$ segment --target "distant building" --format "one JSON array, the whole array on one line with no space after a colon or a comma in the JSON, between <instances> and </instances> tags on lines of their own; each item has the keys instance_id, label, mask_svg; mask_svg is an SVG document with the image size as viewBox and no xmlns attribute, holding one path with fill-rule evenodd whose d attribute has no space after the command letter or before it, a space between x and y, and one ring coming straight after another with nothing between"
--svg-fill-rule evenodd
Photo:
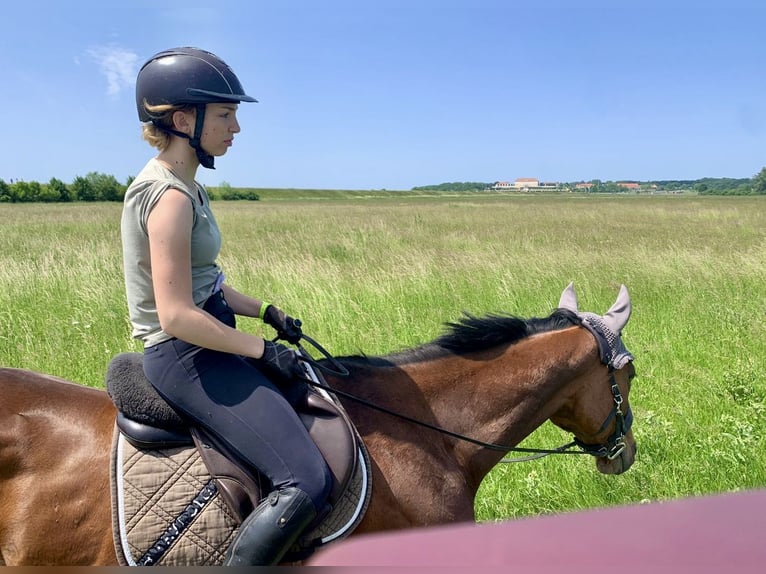
<instances>
[{"instance_id":1,"label":"distant building","mask_svg":"<svg viewBox=\"0 0 766 574\"><path fill-rule=\"evenodd\" d=\"M520 188L524 189L529 188L535 188L540 187L540 183L538 179L534 178L517 178L514 183L514 188Z\"/></svg>"},{"instance_id":2,"label":"distant building","mask_svg":"<svg viewBox=\"0 0 766 574\"><path fill-rule=\"evenodd\" d=\"M636 190L636 191L640 189L640 184L632 182L617 182L617 185L626 189L632 190Z\"/></svg>"},{"instance_id":3,"label":"distant building","mask_svg":"<svg viewBox=\"0 0 766 574\"><path fill-rule=\"evenodd\" d=\"M523 191L530 191L553 190L557 189L559 187L557 183L541 182L536 178L518 178L512 183L505 181L498 181L486 189L490 190Z\"/></svg>"}]
</instances>

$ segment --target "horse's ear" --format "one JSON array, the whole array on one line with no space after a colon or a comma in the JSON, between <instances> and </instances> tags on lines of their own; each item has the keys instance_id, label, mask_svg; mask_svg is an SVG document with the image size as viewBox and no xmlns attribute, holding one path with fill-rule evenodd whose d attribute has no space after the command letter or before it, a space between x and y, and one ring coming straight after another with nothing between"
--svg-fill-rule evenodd
<instances>
[{"instance_id":1,"label":"horse's ear","mask_svg":"<svg viewBox=\"0 0 766 574\"><path fill-rule=\"evenodd\" d=\"M558 307L569 310L575 313L579 312L578 311L578 303L576 294L574 288L573 282L569 282L571 283L566 287L561 296Z\"/></svg>"},{"instance_id":2,"label":"horse's ear","mask_svg":"<svg viewBox=\"0 0 766 574\"><path fill-rule=\"evenodd\" d=\"M631 315L632 307L627 288L622 284L616 302L607 312L603 318L605 322L615 333L619 334L627 323Z\"/></svg>"}]
</instances>

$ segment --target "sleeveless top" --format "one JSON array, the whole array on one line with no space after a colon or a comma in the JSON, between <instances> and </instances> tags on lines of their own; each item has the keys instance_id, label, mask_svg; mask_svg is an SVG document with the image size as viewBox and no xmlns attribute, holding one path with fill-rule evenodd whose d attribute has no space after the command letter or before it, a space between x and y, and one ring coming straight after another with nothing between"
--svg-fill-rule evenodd
<instances>
[{"instance_id":1,"label":"sleeveless top","mask_svg":"<svg viewBox=\"0 0 766 574\"><path fill-rule=\"evenodd\" d=\"M193 207L193 224L191 234L191 261L193 301L200 307L219 286L218 282L221 271L216 262L221 246L220 231L209 205L210 200L203 186L195 181L195 190L190 190L185 183L155 158L148 162L128 188L125 195L121 221L121 229L125 286L133 337L142 341L148 347L173 338L161 329L157 312L153 287L147 225L149 214L167 189L174 188L186 194Z\"/></svg>"}]
</instances>

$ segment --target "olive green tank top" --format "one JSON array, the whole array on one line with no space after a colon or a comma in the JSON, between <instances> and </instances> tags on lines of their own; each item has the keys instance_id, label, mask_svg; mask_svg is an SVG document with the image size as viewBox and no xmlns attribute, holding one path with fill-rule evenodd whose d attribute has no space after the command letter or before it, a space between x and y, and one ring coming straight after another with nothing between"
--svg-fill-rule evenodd
<instances>
[{"instance_id":1,"label":"olive green tank top","mask_svg":"<svg viewBox=\"0 0 766 574\"><path fill-rule=\"evenodd\" d=\"M148 216L165 191L171 188L179 190L187 195L193 207L193 223L191 235L191 258L193 298L196 305L201 306L219 285L220 269L216 263L221 245L220 231L210 208L210 200L203 186L195 182L196 189L190 190L183 181L156 159L151 159L128 188L125 195L121 221L121 230L125 286L133 337L143 341L145 348L172 338L160 328L153 287L147 224Z\"/></svg>"}]
</instances>

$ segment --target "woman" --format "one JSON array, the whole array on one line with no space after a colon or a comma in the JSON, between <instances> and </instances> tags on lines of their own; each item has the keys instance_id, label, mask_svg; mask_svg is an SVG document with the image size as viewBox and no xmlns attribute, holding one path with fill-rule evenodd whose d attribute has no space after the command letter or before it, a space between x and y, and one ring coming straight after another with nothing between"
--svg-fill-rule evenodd
<instances>
[{"instance_id":1,"label":"woman","mask_svg":"<svg viewBox=\"0 0 766 574\"><path fill-rule=\"evenodd\" d=\"M290 343L297 343L301 334L293 319L272 305L239 292L226 283L216 261L222 240L205 189L195 181L198 166L213 168L214 158L226 154L240 128L236 115L239 102L256 102L244 90L232 70L214 54L195 48L177 48L158 53L144 64L137 77L136 98L144 139L159 150L130 185L125 196L121 225L127 298L134 336L144 343L144 370L150 382L181 416L213 433L247 464L264 474L271 481L272 492L243 522L224 560L227 565L276 564L299 536L324 509L332 482L328 467L284 393L302 387L292 382L299 366L294 352L285 346L236 329L235 315L260 317ZM300 400L301 393L290 392L292 402Z\"/></svg>"}]
</instances>

